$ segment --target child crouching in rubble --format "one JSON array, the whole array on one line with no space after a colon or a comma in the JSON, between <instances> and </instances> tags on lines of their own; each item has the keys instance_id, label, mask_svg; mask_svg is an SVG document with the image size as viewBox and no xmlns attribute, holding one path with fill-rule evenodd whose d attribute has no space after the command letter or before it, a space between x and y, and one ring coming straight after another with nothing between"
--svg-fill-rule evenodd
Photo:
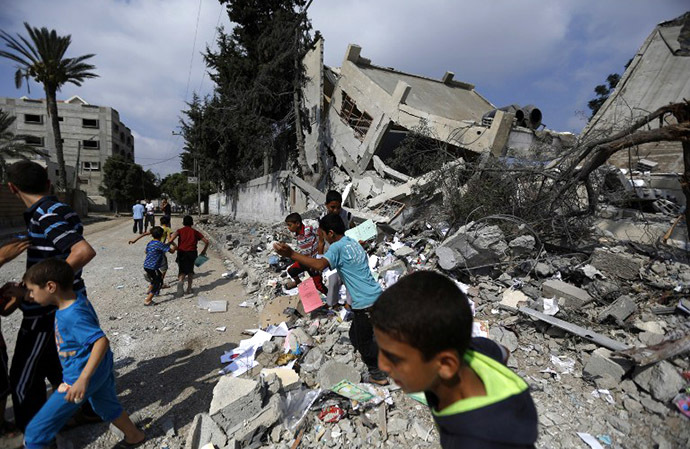
<instances>
[{"instance_id":1,"label":"child crouching in rubble","mask_svg":"<svg viewBox=\"0 0 690 449\"><path fill-rule=\"evenodd\" d=\"M367 254L361 245L353 239L344 235L346 229L345 225L339 216L334 214L328 214L320 220L320 228L326 240L330 245L324 257L320 259L305 256L294 251L287 245L283 243L275 243L274 248L280 256L288 257L306 267L320 272L327 268L337 269L352 298L352 306L353 318L349 333L350 340L355 348L360 354L368 369L365 381L383 385L387 385L388 381L384 373L379 370L377 364L377 355L378 349L374 340L373 331L368 315L370 308L377 300L381 292L381 287L374 279L369 268Z\"/></svg>"},{"instance_id":2,"label":"child crouching in rubble","mask_svg":"<svg viewBox=\"0 0 690 449\"><path fill-rule=\"evenodd\" d=\"M310 226L303 224L301 216L297 213L291 213L284 219L288 230L294 234L297 241L297 246L300 253L308 257L314 257L317 255L318 235L317 230ZM292 282L286 286L288 289L293 288L300 283L299 275L308 270L310 275L314 280L314 284L319 291L326 294L328 289L323 285L321 272L303 266L298 262L294 262L287 270L288 275L292 278Z\"/></svg>"},{"instance_id":3,"label":"child crouching in rubble","mask_svg":"<svg viewBox=\"0 0 690 449\"><path fill-rule=\"evenodd\" d=\"M371 320L379 350L378 361L380 366L406 393L423 392L439 429L442 448L469 448L498 449L533 448L538 435L536 410L526 382L505 366L509 354L506 349L486 338L471 338L473 316L467 299L454 282L442 275L431 271L419 271L404 277L384 292L372 308Z\"/></svg>"},{"instance_id":4,"label":"child crouching in rubble","mask_svg":"<svg viewBox=\"0 0 690 449\"><path fill-rule=\"evenodd\" d=\"M47 259L29 268L23 278L32 299L41 306L57 306L55 318L55 333L57 349L62 367L63 382L28 424L24 437L25 448L33 449L50 447L56 435L81 406L84 400L88 400L97 414L105 421L110 421L124 433L124 439L115 447L135 447L143 443L146 438L144 433L136 427L118 401L115 389L113 369L113 355L109 347L109 342L101 328L96 313L85 295L72 291L74 272L68 263L59 259Z\"/></svg>"}]
</instances>

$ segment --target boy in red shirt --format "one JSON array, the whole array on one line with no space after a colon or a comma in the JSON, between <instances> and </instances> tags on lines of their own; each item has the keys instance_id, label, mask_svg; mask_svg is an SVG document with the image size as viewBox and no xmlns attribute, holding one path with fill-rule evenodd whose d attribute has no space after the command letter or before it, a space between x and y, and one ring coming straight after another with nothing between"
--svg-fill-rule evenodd
<instances>
[{"instance_id":1,"label":"boy in red shirt","mask_svg":"<svg viewBox=\"0 0 690 449\"><path fill-rule=\"evenodd\" d=\"M205 255L210 241L201 233L192 227L193 223L193 218L188 215L183 218L183 227L174 232L168 243L172 243L179 238L177 245L177 262L179 269L177 291L177 296L182 296L184 288L184 280L186 276L188 285L186 292L188 294L192 293L192 286L194 271L195 261L198 256L197 249L197 244L200 240L205 243L200 255Z\"/></svg>"},{"instance_id":2,"label":"boy in red shirt","mask_svg":"<svg viewBox=\"0 0 690 449\"><path fill-rule=\"evenodd\" d=\"M301 216L297 213L291 213L286 217L285 222L289 231L293 233L297 241L298 252L305 256L315 258L317 254L317 247L319 242L318 235L318 230L311 226L304 225ZM314 280L314 284L319 291L326 294L328 289L323 285L321 272L303 266L298 262L294 262L287 270L288 275L293 279L294 284L290 283L285 287L293 288L300 283L299 275L307 270Z\"/></svg>"}]
</instances>

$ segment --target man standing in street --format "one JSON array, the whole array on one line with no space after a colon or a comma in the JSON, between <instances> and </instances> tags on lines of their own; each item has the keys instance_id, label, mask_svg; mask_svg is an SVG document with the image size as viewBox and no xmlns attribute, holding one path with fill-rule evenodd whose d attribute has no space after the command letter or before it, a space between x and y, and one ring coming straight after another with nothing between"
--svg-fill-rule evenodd
<instances>
[{"instance_id":1,"label":"man standing in street","mask_svg":"<svg viewBox=\"0 0 690 449\"><path fill-rule=\"evenodd\" d=\"M152 202L152 201L147 199L146 202L145 209L144 232L148 232L147 231L149 224L153 228L155 225L155 214L154 216L155 207Z\"/></svg>"},{"instance_id":2,"label":"man standing in street","mask_svg":"<svg viewBox=\"0 0 690 449\"><path fill-rule=\"evenodd\" d=\"M133 225L133 233L137 233L137 227L139 234L143 234L143 221L145 212L145 208L138 200L132 209L134 224Z\"/></svg>"}]
</instances>

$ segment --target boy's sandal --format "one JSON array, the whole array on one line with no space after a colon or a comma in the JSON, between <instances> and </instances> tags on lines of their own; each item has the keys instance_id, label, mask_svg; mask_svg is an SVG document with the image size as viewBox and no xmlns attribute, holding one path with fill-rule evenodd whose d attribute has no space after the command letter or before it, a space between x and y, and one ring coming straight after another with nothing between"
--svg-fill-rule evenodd
<instances>
[{"instance_id":1,"label":"boy's sandal","mask_svg":"<svg viewBox=\"0 0 690 449\"><path fill-rule=\"evenodd\" d=\"M376 385L383 386L389 385L389 381L387 377L380 377L382 378L372 376L370 373L366 373L362 375L362 379L364 383L371 383Z\"/></svg>"},{"instance_id":2,"label":"boy's sandal","mask_svg":"<svg viewBox=\"0 0 690 449\"><path fill-rule=\"evenodd\" d=\"M157 305L157 303L153 301L149 301L151 302L146 302L145 301L144 306L149 307L149 306L153 306Z\"/></svg>"},{"instance_id":3,"label":"boy's sandal","mask_svg":"<svg viewBox=\"0 0 690 449\"><path fill-rule=\"evenodd\" d=\"M123 439L115 445L113 449L131 449L139 447L144 443L147 441L147 437L145 436L142 440L136 443L129 443L124 439Z\"/></svg>"}]
</instances>

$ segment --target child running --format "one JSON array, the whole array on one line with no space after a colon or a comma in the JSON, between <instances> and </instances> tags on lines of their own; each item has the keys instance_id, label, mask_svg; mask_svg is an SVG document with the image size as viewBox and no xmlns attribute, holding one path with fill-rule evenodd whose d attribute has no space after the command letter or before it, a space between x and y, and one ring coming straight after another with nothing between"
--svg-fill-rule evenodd
<instances>
[{"instance_id":1,"label":"child running","mask_svg":"<svg viewBox=\"0 0 690 449\"><path fill-rule=\"evenodd\" d=\"M170 216L161 216L160 219L160 226L163 230L163 236L160 240L164 243L168 242L173 232L170 226ZM165 284L165 278L168 268L168 264L167 255L163 254L159 270L161 274L162 288L168 288L169 286ZM146 232L134 239L129 240L128 244L133 244L142 238L146 236L151 235L151 232ZM174 251L169 251L172 253Z\"/></svg>"},{"instance_id":2,"label":"child running","mask_svg":"<svg viewBox=\"0 0 690 449\"><path fill-rule=\"evenodd\" d=\"M163 243L164 231L162 227L154 226L150 233L153 239L146 245L146 257L144 263L144 269L151 282L144 305L151 306L156 304L153 300L154 296L158 295L163 284L163 275L161 270L166 260L166 252L174 253L176 248L175 243ZM167 262L164 267L167 269Z\"/></svg>"},{"instance_id":3,"label":"child running","mask_svg":"<svg viewBox=\"0 0 690 449\"><path fill-rule=\"evenodd\" d=\"M288 257L304 266L320 272L329 266L333 269L337 269L352 298L353 319L349 333L350 340L355 348L360 354L363 362L367 365L368 372L365 376L365 381L383 385L388 383L385 373L378 369L377 362L378 349L373 334L373 330L368 317L369 308L374 304L381 293L381 287L374 279L368 264L368 257L362 246L355 240L345 235L345 225L338 215L330 214L320 219L320 228L330 246L323 258L319 259L308 257L293 251L291 247L283 243L275 243L274 248L280 256Z\"/></svg>"},{"instance_id":4,"label":"child running","mask_svg":"<svg viewBox=\"0 0 690 449\"><path fill-rule=\"evenodd\" d=\"M471 338L473 317L467 299L453 281L441 274L429 271L419 271L404 277L382 293L370 314L379 350L379 366L407 393L424 392L440 434L442 448L522 449L533 448L538 435L537 413L526 382L505 366L509 355L507 349L486 338Z\"/></svg>"},{"instance_id":5,"label":"child running","mask_svg":"<svg viewBox=\"0 0 690 449\"><path fill-rule=\"evenodd\" d=\"M117 447L136 447L143 443L146 437L144 433L136 427L118 401L115 388L113 369L113 355L109 347L109 342L101 328L95 311L85 295L73 291L74 272L67 262L57 259L47 259L29 268L23 279L34 301L43 306L57 306L54 328L58 352L63 371L63 382L28 424L24 437L25 448L36 449L50 447L56 435L79 408L84 400L88 400L98 415L105 421L110 421L124 433L124 438Z\"/></svg>"},{"instance_id":6,"label":"child running","mask_svg":"<svg viewBox=\"0 0 690 449\"><path fill-rule=\"evenodd\" d=\"M193 218L187 214L183 219L183 227L174 232L169 241L172 242L179 238L177 259L179 269L177 291L178 297L183 295L184 281L186 276L188 285L186 291L187 295L192 293L192 285L194 273L194 264L198 256L197 249L197 245L199 241L204 241L204 246L200 255L205 255L210 241L201 233L197 230L193 228Z\"/></svg>"},{"instance_id":7,"label":"child running","mask_svg":"<svg viewBox=\"0 0 690 449\"><path fill-rule=\"evenodd\" d=\"M314 227L303 224L301 216L297 213L291 213L284 219L289 231L295 235L299 252L308 257L316 257L318 241L317 231ZM287 270L288 275L292 278L292 282L285 287L291 289L297 286L300 282L299 275L308 270L310 275L314 280L314 284L318 290L325 294L327 293L327 288L323 285L321 272L303 266L298 262L294 262Z\"/></svg>"}]
</instances>

